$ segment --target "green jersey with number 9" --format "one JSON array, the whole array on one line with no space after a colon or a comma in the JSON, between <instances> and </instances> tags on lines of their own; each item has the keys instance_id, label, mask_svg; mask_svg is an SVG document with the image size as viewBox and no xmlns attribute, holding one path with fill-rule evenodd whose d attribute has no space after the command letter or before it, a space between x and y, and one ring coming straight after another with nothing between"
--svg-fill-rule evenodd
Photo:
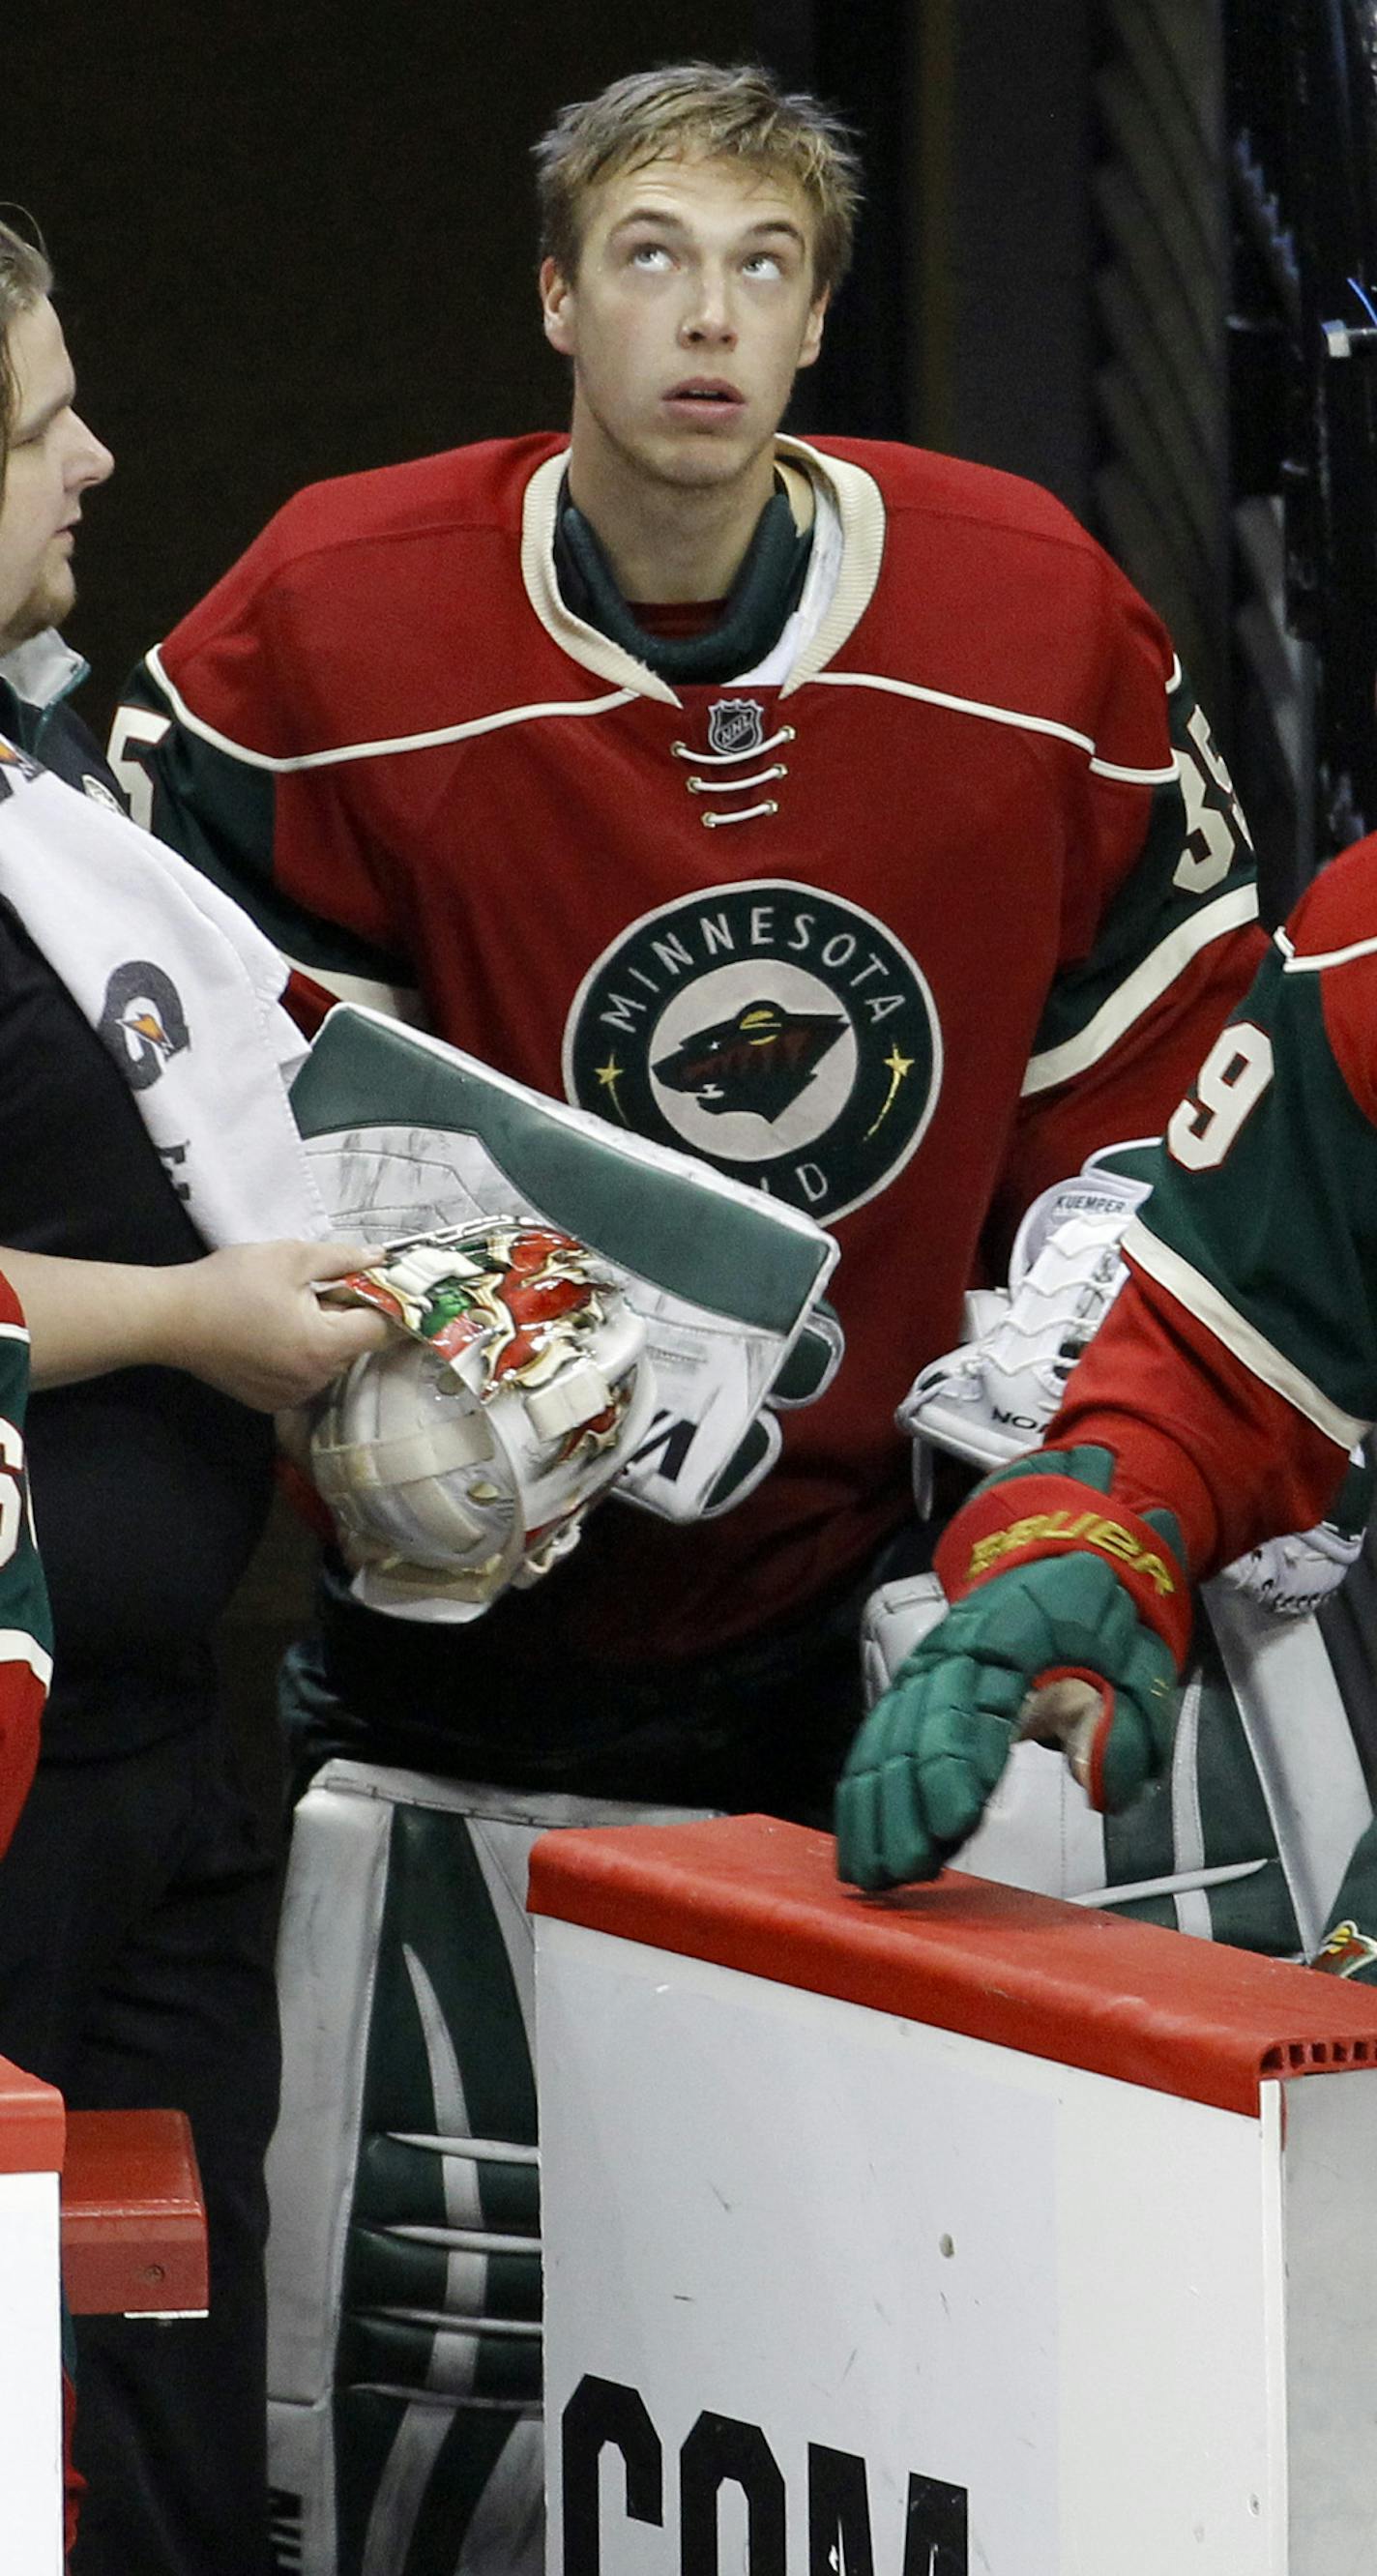
<instances>
[{"instance_id":1,"label":"green jersey with number 9","mask_svg":"<svg viewBox=\"0 0 1377 2576\"><path fill-rule=\"evenodd\" d=\"M1193 1572L1199 1577L1266 1537L1320 1519L1344 1476L1350 1450L1377 1418L1377 837L1336 860L1304 897L1168 1124L1153 1194L1124 1237L1131 1281L1070 1382L1049 1443L1104 1442L1119 1460L1115 1483L1126 1501L1167 1503L1180 1517Z\"/></svg>"}]
</instances>

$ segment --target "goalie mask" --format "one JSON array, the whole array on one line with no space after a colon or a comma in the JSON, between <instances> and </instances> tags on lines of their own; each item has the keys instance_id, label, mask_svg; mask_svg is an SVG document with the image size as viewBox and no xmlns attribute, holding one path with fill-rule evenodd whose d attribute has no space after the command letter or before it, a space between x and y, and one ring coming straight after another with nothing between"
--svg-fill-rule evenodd
<instances>
[{"instance_id":1,"label":"goalie mask","mask_svg":"<svg viewBox=\"0 0 1377 2576\"><path fill-rule=\"evenodd\" d=\"M392 1246L384 1262L331 1287L332 1298L373 1306L396 1327L383 1347L356 1360L328 1392L312 1433L312 1471L355 1573L354 1593L370 1607L406 1616L456 1621L475 1617L509 1586L533 1583L575 1544L583 1511L618 1475L647 1429L655 1398L642 1325L616 1272L568 1234L533 1222L497 1219Z\"/></svg>"}]
</instances>

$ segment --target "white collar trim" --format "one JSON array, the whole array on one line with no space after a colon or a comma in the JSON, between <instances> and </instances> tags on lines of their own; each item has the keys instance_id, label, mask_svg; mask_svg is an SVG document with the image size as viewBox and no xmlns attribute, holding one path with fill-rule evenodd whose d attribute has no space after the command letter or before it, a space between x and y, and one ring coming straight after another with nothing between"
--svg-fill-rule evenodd
<instances>
[{"instance_id":1,"label":"white collar trim","mask_svg":"<svg viewBox=\"0 0 1377 2576\"><path fill-rule=\"evenodd\" d=\"M781 436L776 443L776 454L797 466L813 483L818 505L814 551L800 604L769 655L749 674L763 685L776 681L786 696L820 671L848 639L869 604L877 583L884 540L885 513L878 485L862 468L818 451L800 440ZM553 640L571 658L600 677L666 704L680 704L676 691L645 664L571 612L558 591L554 550L558 500L567 466L567 449L545 460L532 474L524 497L521 552L523 580L534 611Z\"/></svg>"},{"instance_id":2,"label":"white collar trim","mask_svg":"<svg viewBox=\"0 0 1377 2576\"><path fill-rule=\"evenodd\" d=\"M0 657L0 675L24 702L39 709L52 706L75 690L88 674L89 665L67 644L55 628L49 628Z\"/></svg>"}]
</instances>

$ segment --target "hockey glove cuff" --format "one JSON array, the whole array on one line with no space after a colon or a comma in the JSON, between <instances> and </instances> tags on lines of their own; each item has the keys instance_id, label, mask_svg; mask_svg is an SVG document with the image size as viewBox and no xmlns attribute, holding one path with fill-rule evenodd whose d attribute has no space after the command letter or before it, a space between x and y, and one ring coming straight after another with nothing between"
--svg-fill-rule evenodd
<instances>
[{"instance_id":1,"label":"hockey glove cuff","mask_svg":"<svg viewBox=\"0 0 1377 2576\"><path fill-rule=\"evenodd\" d=\"M910 1656L857 1735L839 1788L836 1815L839 1874L870 1890L931 1876L972 1834L1016 1742L1026 1737L1062 1744L1094 1804L1111 1810L1128 1804L1169 1759L1174 1717L1174 1683L1190 1634L1190 1598L1179 1533L1170 1515L1106 1509L1114 1462L1107 1450L1088 1449L1040 1454L986 1481L952 1522L937 1559L954 1608Z\"/></svg>"}]
</instances>

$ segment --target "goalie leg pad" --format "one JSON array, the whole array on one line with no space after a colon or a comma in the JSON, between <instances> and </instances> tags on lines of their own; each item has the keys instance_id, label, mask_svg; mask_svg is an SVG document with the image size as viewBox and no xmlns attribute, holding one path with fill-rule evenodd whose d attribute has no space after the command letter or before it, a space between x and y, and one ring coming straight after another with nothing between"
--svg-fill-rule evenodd
<instances>
[{"instance_id":1,"label":"goalie leg pad","mask_svg":"<svg viewBox=\"0 0 1377 2576\"><path fill-rule=\"evenodd\" d=\"M533 1943L524 1901L528 1849L541 1831L564 1826L677 1820L679 1811L468 1786L339 1759L320 1771L298 1807L278 1947L284 2066L282 2111L268 2160L269 2438L275 2538L281 2576L540 2576L543 2568L539 2194L532 2059Z\"/></svg>"}]
</instances>

